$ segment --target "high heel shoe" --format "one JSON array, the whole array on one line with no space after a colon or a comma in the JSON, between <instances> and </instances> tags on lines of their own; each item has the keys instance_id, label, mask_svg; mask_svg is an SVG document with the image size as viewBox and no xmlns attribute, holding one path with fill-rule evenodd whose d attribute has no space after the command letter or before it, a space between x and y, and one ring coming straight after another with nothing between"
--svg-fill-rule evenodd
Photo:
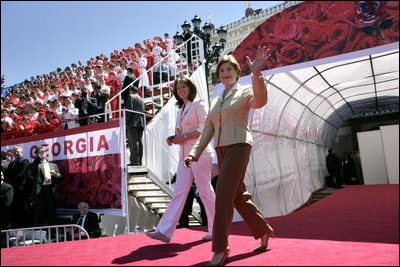
<instances>
[{"instance_id":1,"label":"high heel shoe","mask_svg":"<svg viewBox=\"0 0 400 267\"><path fill-rule=\"evenodd\" d=\"M225 266L228 260L228 257L230 253L230 251L229 246L223 253L223 255L220 261L216 263L211 262L213 261L208 262L205 266Z\"/></svg>"},{"instance_id":2,"label":"high heel shoe","mask_svg":"<svg viewBox=\"0 0 400 267\"><path fill-rule=\"evenodd\" d=\"M268 245L268 241L270 237L273 237L275 240L274 231L272 227L268 225L268 232L262 237L261 238L261 244L257 247L253 249L253 252L263 252L267 251Z\"/></svg>"}]
</instances>

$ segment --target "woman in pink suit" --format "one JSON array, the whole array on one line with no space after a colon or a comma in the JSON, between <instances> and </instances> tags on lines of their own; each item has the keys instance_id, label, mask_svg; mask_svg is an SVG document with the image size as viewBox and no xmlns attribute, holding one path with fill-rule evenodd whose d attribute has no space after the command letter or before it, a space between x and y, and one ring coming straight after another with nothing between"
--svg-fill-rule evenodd
<instances>
[{"instance_id":1,"label":"woman in pink suit","mask_svg":"<svg viewBox=\"0 0 400 267\"><path fill-rule=\"evenodd\" d=\"M211 182L212 147L210 145L206 147L204 152L197 162L193 163L191 168L185 168L183 161L184 157L189 153L203 129L207 114L204 100L195 98L197 91L195 86L188 77L183 76L176 79L174 83L174 95L177 101L177 105L180 109L178 110L175 134L167 138L168 145L176 144L180 146L180 151L176 182L175 183L173 197L154 232L146 232L146 235L154 239L158 239L168 244L175 230L184 206L189 191L194 180L205 208L208 222L208 234L201 239L208 241L212 239L212 233L215 210L215 194Z\"/></svg>"}]
</instances>

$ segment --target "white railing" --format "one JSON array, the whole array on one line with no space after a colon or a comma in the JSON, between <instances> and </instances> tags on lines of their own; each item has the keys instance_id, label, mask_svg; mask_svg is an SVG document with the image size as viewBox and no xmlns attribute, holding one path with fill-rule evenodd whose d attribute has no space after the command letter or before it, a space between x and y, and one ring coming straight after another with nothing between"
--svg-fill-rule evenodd
<instances>
[{"instance_id":1,"label":"white railing","mask_svg":"<svg viewBox=\"0 0 400 267\"><path fill-rule=\"evenodd\" d=\"M34 245L46 243L54 243L70 241L79 240L83 238L91 239L88 233L83 227L75 224L63 224L65 225L44 226L38 227L24 228L1 230L1 243L2 247L6 247Z\"/></svg>"},{"instance_id":2,"label":"white railing","mask_svg":"<svg viewBox=\"0 0 400 267\"><path fill-rule=\"evenodd\" d=\"M145 118L149 115L151 120L156 114L156 109L161 110L166 103L164 98L167 94L168 99L172 97L172 92L174 80L181 75L190 75L204 63L204 50L203 41L197 35L193 35L190 39L180 45L173 51L168 54L144 73L143 73L119 92L108 100L105 106L109 106L112 101L118 97L119 101L119 105L117 110L111 110L115 119L114 113L118 112L120 120L120 124L124 123L121 127L125 128L124 118L127 111L122 106L122 93L126 90L133 84L139 83L144 75L148 75L150 85L146 89L142 87L142 93L145 104L148 108L151 104L151 109L147 110ZM167 185L165 179L160 179L165 176L152 168L152 164L149 164L149 156L147 152L146 144L148 144L147 136L149 131L145 130L143 144L144 162L146 167L148 168L149 178L157 184L166 192L171 195L173 192L169 182ZM172 73L169 69L163 75L163 65L166 65L170 57L176 57L174 64L175 69ZM150 138L159 146L161 142L165 142L164 136ZM130 233L129 212L127 208L127 229ZM123 161L125 167L127 162L126 153L123 154ZM167 151L163 151L163 155L172 155ZM174 157L172 161L178 161ZM167 174L168 180L170 180L170 176ZM104 119L108 121L108 116ZM122 142L126 142L123 138ZM127 168L126 173L127 176Z\"/></svg>"},{"instance_id":3,"label":"white railing","mask_svg":"<svg viewBox=\"0 0 400 267\"><path fill-rule=\"evenodd\" d=\"M164 105L164 98L166 93L170 97L172 94L172 86L175 78L181 75L189 75L201 65L204 61L204 49L203 42L197 35L193 34L191 38L163 57L144 73L143 73L119 92L108 100L105 106L110 106L110 104L114 99L119 98L119 106L118 110L121 117L122 113L122 99L121 94L133 84L138 83L146 74L148 77L150 82L150 86L148 86L147 90L142 89L144 101L147 106L151 105L151 113L147 112L147 116L155 116L156 110L162 108ZM175 59L172 67L167 63L171 57ZM190 47L191 54L187 56L188 46ZM170 69L176 67L172 74L171 73ZM154 83L156 76L158 78L156 83ZM163 68L167 70L163 72Z\"/></svg>"}]
</instances>

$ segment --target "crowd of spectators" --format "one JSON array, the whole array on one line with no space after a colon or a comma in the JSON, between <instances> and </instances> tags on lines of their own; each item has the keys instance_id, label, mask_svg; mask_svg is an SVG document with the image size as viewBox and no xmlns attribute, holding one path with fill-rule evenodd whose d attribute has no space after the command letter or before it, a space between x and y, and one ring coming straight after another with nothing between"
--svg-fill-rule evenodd
<instances>
[{"instance_id":1,"label":"crowd of spectators","mask_svg":"<svg viewBox=\"0 0 400 267\"><path fill-rule=\"evenodd\" d=\"M150 85L155 81L157 69L146 74L148 70L175 48L174 42L166 32L163 38L157 36L121 50L114 50L108 57L103 54L90 58L85 65L79 61L68 66L64 70L58 68L48 74L38 75L13 86L1 100L1 139L5 140L13 138L29 136L58 130L74 128L80 126L104 121L106 115L109 119L117 118L120 105L118 96L107 105L107 101L118 93L121 89L129 69L135 79L144 73L139 82L139 95L144 96ZM171 74L175 74L177 57L167 57L162 64ZM96 116L90 115L103 114Z\"/></svg>"}]
</instances>

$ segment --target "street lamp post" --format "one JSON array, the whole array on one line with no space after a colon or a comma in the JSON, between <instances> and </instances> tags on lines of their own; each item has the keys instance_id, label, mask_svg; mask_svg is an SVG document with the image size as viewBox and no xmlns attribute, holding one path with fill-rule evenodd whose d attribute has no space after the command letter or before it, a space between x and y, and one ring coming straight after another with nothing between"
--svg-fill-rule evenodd
<instances>
[{"instance_id":1,"label":"street lamp post","mask_svg":"<svg viewBox=\"0 0 400 267\"><path fill-rule=\"evenodd\" d=\"M221 53L224 49L224 46L226 42L226 36L227 30L221 25L217 30L219 39L219 43L212 44L211 37L214 29L214 25L210 22L206 22L202 28L200 28L201 18L196 15L191 21L193 25L193 31L190 30L191 25L186 20L181 26L184 33L183 35L178 32L173 36L176 44L179 45L188 39L188 34L190 37L192 32L193 33L200 37L203 41L204 49L205 67L207 84L208 86L208 79L210 70L213 63L217 63L219 59Z\"/></svg>"}]
</instances>

